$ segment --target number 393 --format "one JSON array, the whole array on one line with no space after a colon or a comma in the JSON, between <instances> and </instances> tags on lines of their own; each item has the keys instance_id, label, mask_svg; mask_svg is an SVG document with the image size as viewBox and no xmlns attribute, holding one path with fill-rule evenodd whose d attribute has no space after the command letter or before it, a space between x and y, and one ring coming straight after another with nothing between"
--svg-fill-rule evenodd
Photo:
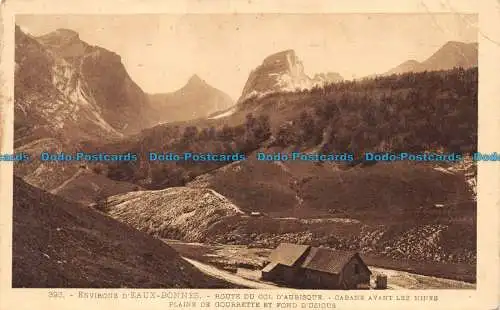
<instances>
[{"instance_id":1,"label":"number 393","mask_svg":"<svg viewBox=\"0 0 500 310\"><path fill-rule=\"evenodd\" d=\"M48 297L51 298L64 298L63 293L62 291L49 291L48 293Z\"/></svg>"}]
</instances>

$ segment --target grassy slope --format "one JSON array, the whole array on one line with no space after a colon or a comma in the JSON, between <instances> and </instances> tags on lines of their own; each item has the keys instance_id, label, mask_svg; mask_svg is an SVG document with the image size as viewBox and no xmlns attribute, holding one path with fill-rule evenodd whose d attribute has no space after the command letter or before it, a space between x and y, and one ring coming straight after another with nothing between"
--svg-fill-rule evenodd
<instances>
[{"instance_id":1,"label":"grassy slope","mask_svg":"<svg viewBox=\"0 0 500 310\"><path fill-rule=\"evenodd\" d=\"M277 165L250 160L229 166L197 178L188 186L213 188L225 196L246 211L264 211L270 216L261 218L245 217L229 217L213 226L207 234L213 242L236 244L248 244L254 246L273 247L282 242L288 242L323 245L341 249L354 249L375 257L383 257L401 261L446 262L473 266L475 262L476 241L476 206L471 192L465 184L463 172L446 173L436 170L432 164L419 164L404 162L387 164L382 162L372 166L348 168L325 164L321 166L303 163ZM436 208L434 204L445 204L444 208ZM451 267L447 273L453 273Z\"/></svg>"},{"instance_id":2,"label":"grassy slope","mask_svg":"<svg viewBox=\"0 0 500 310\"><path fill-rule=\"evenodd\" d=\"M432 164L416 164L407 162L389 163L379 163L373 166L347 168L341 165L325 164L320 166L305 162L286 162L282 165L250 159L221 169L199 177L187 185L195 187L210 187L224 195L246 211L262 211L279 216L302 216L307 213L313 216L331 214L374 221L379 217L384 218L405 217L413 215L423 207L433 215L447 215L450 211L452 216L470 215L471 205L459 204L443 211L433 208L434 203L452 204L462 202L470 202L472 198L471 194L465 183L463 174L446 174L435 170ZM301 198L300 204L296 198Z\"/></svg>"},{"instance_id":3,"label":"grassy slope","mask_svg":"<svg viewBox=\"0 0 500 310\"><path fill-rule=\"evenodd\" d=\"M126 182L112 180L100 174L96 174L89 169L80 169L81 173L78 174L77 177L68 182L62 186L58 187L54 193L69 200L78 202L84 204L89 204L94 203L99 199L110 196L133 191L140 190L141 186Z\"/></svg>"}]
</instances>

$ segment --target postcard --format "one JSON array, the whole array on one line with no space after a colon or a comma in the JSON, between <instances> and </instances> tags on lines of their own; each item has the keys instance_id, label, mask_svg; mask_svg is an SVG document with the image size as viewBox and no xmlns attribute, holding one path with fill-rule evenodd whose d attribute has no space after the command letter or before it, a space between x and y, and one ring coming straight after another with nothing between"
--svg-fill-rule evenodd
<instances>
[{"instance_id":1,"label":"postcard","mask_svg":"<svg viewBox=\"0 0 500 310\"><path fill-rule=\"evenodd\" d=\"M262 309L499 309L499 135L500 9L496 1L348 1L37 1L2 2L1 107L1 309Z\"/></svg>"}]
</instances>

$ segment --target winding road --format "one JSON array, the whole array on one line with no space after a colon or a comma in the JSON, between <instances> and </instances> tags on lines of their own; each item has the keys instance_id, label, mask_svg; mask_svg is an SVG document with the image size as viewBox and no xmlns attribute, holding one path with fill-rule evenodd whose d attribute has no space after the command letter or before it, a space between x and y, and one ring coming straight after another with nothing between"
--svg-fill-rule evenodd
<instances>
[{"instance_id":1,"label":"winding road","mask_svg":"<svg viewBox=\"0 0 500 310\"><path fill-rule=\"evenodd\" d=\"M274 289L279 288L278 286L250 280L244 278L231 273L201 262L184 257L181 257L202 272L206 274L226 281L237 285L244 286L248 288L263 289Z\"/></svg>"}]
</instances>

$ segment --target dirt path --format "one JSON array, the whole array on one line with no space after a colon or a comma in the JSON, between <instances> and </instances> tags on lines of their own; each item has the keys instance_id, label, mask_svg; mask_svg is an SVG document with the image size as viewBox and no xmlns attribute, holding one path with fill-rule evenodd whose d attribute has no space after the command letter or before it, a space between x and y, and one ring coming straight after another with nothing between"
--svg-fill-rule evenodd
<instances>
[{"instance_id":1,"label":"dirt path","mask_svg":"<svg viewBox=\"0 0 500 310\"><path fill-rule=\"evenodd\" d=\"M51 190L50 193L55 194L56 194L61 190L67 185L74 180L80 176L85 170L83 169L79 169L74 175L65 181L57 187Z\"/></svg>"},{"instance_id":2,"label":"dirt path","mask_svg":"<svg viewBox=\"0 0 500 310\"><path fill-rule=\"evenodd\" d=\"M298 207L302 206L304 200L301 196L300 189L300 179L297 178L287 166L280 161L273 161L274 164L281 168L283 172L289 175L294 185L289 187L295 192L296 207Z\"/></svg>"},{"instance_id":3,"label":"dirt path","mask_svg":"<svg viewBox=\"0 0 500 310\"><path fill-rule=\"evenodd\" d=\"M185 260L190 263L202 272L206 274L226 281L235 284L247 287L247 288L264 289L275 289L279 287L277 286L249 280L238 276L231 273L206 264L200 262L195 260L189 259L185 257L181 257Z\"/></svg>"},{"instance_id":4,"label":"dirt path","mask_svg":"<svg viewBox=\"0 0 500 310\"><path fill-rule=\"evenodd\" d=\"M369 266L370 270L375 274L385 274L388 278L388 288L391 289L475 289L476 285L471 283L447 279L421 275L400 271Z\"/></svg>"},{"instance_id":5,"label":"dirt path","mask_svg":"<svg viewBox=\"0 0 500 310\"><path fill-rule=\"evenodd\" d=\"M241 214L246 214L240 208L231 202L229 200L228 198L224 196L212 189L208 188L208 189L211 193L217 197L222 201L226 201L230 202L233 209L238 213Z\"/></svg>"}]
</instances>

